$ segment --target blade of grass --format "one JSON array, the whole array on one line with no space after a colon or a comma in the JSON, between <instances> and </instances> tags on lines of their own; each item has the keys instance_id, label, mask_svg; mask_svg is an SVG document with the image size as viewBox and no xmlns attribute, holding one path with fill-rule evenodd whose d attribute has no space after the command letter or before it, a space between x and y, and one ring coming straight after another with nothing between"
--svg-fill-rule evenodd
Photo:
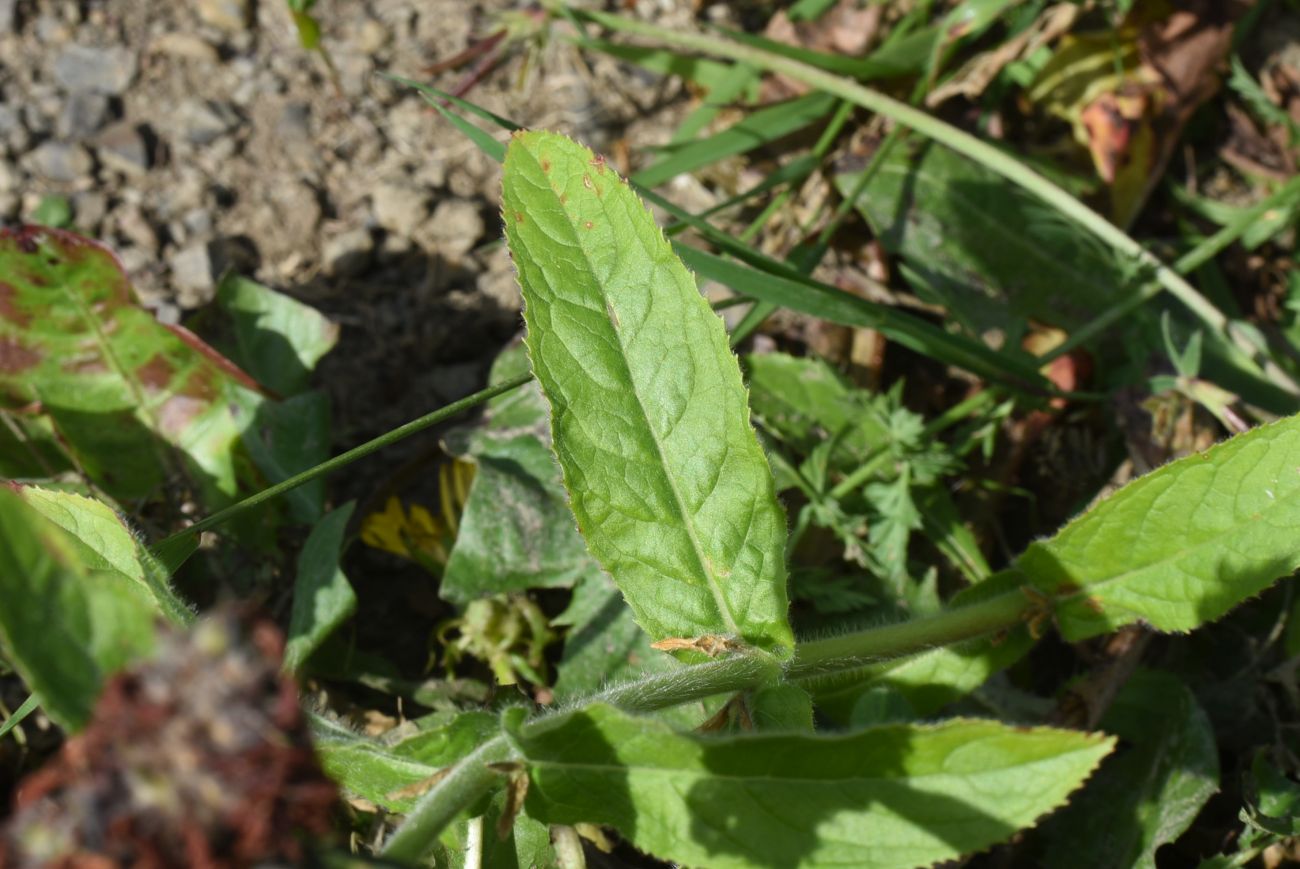
<instances>
[{"instance_id":1,"label":"blade of grass","mask_svg":"<svg viewBox=\"0 0 1300 869\"><path fill-rule=\"evenodd\" d=\"M678 175L687 173L730 156L748 152L803 129L820 120L833 110L838 101L835 97L826 94L814 93L750 114L732 126L709 137L680 147L670 155L632 176L631 180L640 186L655 187Z\"/></svg>"},{"instance_id":2,"label":"blade of grass","mask_svg":"<svg viewBox=\"0 0 1300 869\"><path fill-rule=\"evenodd\" d=\"M6 735L34 711L37 709L39 704L35 695L30 695L4 722L0 723L0 739Z\"/></svg>"},{"instance_id":3,"label":"blade of grass","mask_svg":"<svg viewBox=\"0 0 1300 869\"><path fill-rule=\"evenodd\" d=\"M342 468L389 445L451 418L530 381L533 377L530 372L486 388L396 428L357 447L266 489L203 519L160 542L156 548L170 547L187 538L191 538L269 500L312 480Z\"/></svg>"},{"instance_id":4,"label":"blade of grass","mask_svg":"<svg viewBox=\"0 0 1300 869\"><path fill-rule=\"evenodd\" d=\"M793 78L825 93L835 95L891 119L968 157L1036 196L1139 265L1150 270L1161 288L1175 297L1216 334L1223 336L1236 362L1261 379L1269 379L1288 392L1300 393L1299 386L1278 368L1267 374L1253 361L1250 344L1230 330L1227 318L1175 271L1131 237L1051 181L1009 155L970 134L924 112L846 78L768 50L704 34L685 33L597 11L585 11L584 17L611 29L746 63Z\"/></svg>"}]
</instances>

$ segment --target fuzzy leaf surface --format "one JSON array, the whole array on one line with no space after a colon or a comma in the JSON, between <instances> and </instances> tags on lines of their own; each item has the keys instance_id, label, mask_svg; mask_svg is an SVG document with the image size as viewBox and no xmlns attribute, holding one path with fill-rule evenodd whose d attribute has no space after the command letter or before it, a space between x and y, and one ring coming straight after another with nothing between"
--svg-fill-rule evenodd
<instances>
[{"instance_id":1,"label":"fuzzy leaf surface","mask_svg":"<svg viewBox=\"0 0 1300 869\"><path fill-rule=\"evenodd\" d=\"M1221 443L1204 452L1175 461L1128 484L1046 541L1032 543L1015 565L1035 585L1056 595L1055 615L1063 637L1074 642L1141 620L1162 631L1188 631L1216 618L1300 566L1300 545L1294 532L1300 521L1300 419L1300 415L1259 427Z\"/></svg>"},{"instance_id":2,"label":"fuzzy leaf surface","mask_svg":"<svg viewBox=\"0 0 1300 869\"><path fill-rule=\"evenodd\" d=\"M550 823L594 822L613 825L640 848L667 860L711 867L899 867L927 865L1000 842L1061 804L1113 747L1110 737L1047 728L1017 729L992 721L954 720L931 726L889 725L840 736L768 735L725 738L683 734L661 724L598 705L528 725L512 734L530 769L529 815Z\"/></svg>"},{"instance_id":3,"label":"fuzzy leaf surface","mask_svg":"<svg viewBox=\"0 0 1300 869\"><path fill-rule=\"evenodd\" d=\"M523 289L530 360L550 404L553 440L575 516L590 549L623 591L639 622L654 639L730 633L764 649L789 649L794 641L788 624L783 551L786 530L768 466L750 423L746 393L722 325L638 198L616 174L585 148L555 133L517 133L508 148L503 181L503 209L507 238Z\"/></svg>"},{"instance_id":4,"label":"fuzzy leaf surface","mask_svg":"<svg viewBox=\"0 0 1300 869\"><path fill-rule=\"evenodd\" d=\"M80 559L85 547L37 511L9 487L0 485L0 602L0 646L52 720L73 731L88 721L105 676L152 648L156 605L145 588L110 569L90 570Z\"/></svg>"}]
</instances>

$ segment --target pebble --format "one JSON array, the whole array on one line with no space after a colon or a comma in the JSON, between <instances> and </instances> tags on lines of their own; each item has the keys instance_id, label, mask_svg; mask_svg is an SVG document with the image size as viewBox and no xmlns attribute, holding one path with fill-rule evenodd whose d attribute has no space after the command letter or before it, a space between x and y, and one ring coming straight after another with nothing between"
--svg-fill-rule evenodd
<instances>
[{"instance_id":1,"label":"pebble","mask_svg":"<svg viewBox=\"0 0 1300 869\"><path fill-rule=\"evenodd\" d=\"M17 20L16 16L17 4L17 0L0 0L0 34L13 32L16 28Z\"/></svg>"},{"instance_id":2,"label":"pebble","mask_svg":"<svg viewBox=\"0 0 1300 869\"><path fill-rule=\"evenodd\" d=\"M427 237L432 247L446 259L452 262L458 261L475 246L485 230L485 224L477 206L471 201L459 199L449 199L438 203L429 225Z\"/></svg>"},{"instance_id":3,"label":"pebble","mask_svg":"<svg viewBox=\"0 0 1300 869\"><path fill-rule=\"evenodd\" d=\"M250 0L197 0L196 7L200 19L207 24L229 32L238 32L247 28L251 20Z\"/></svg>"},{"instance_id":4,"label":"pebble","mask_svg":"<svg viewBox=\"0 0 1300 869\"><path fill-rule=\"evenodd\" d=\"M182 104L177 114L178 126L185 140L197 146L208 145L235 127L239 121L238 116L229 105L203 100L189 100Z\"/></svg>"},{"instance_id":5,"label":"pebble","mask_svg":"<svg viewBox=\"0 0 1300 869\"><path fill-rule=\"evenodd\" d=\"M341 277L353 277L365 271L373 259L374 241L370 232L363 228L355 228L326 239L322 245L322 266L328 274Z\"/></svg>"},{"instance_id":6,"label":"pebble","mask_svg":"<svg viewBox=\"0 0 1300 869\"><path fill-rule=\"evenodd\" d=\"M97 234L108 210L107 196L95 189L78 193L72 197L72 204L75 217L75 225L83 231L92 234Z\"/></svg>"},{"instance_id":7,"label":"pebble","mask_svg":"<svg viewBox=\"0 0 1300 869\"><path fill-rule=\"evenodd\" d=\"M26 129L19 111L13 106L0 102L0 143L7 143L16 151L25 150L28 138Z\"/></svg>"},{"instance_id":8,"label":"pebble","mask_svg":"<svg viewBox=\"0 0 1300 869\"><path fill-rule=\"evenodd\" d=\"M114 220L118 234L129 241L133 246L150 254L156 254L159 248L159 239L153 227L141 210L135 207L129 207L119 210L114 216Z\"/></svg>"},{"instance_id":9,"label":"pebble","mask_svg":"<svg viewBox=\"0 0 1300 869\"><path fill-rule=\"evenodd\" d=\"M168 259L174 282L178 289L195 294L209 293L215 286L212 259L206 242L199 241L191 243L172 254Z\"/></svg>"},{"instance_id":10,"label":"pebble","mask_svg":"<svg viewBox=\"0 0 1300 869\"><path fill-rule=\"evenodd\" d=\"M409 185L387 182L379 184L372 194L372 205L375 218L379 225L392 232L402 236L411 236L428 215L428 205L426 193Z\"/></svg>"},{"instance_id":11,"label":"pebble","mask_svg":"<svg viewBox=\"0 0 1300 869\"><path fill-rule=\"evenodd\" d=\"M149 47L153 53L166 55L208 63L216 63L220 58L218 50L212 45L197 35L183 32L166 32L155 38Z\"/></svg>"},{"instance_id":12,"label":"pebble","mask_svg":"<svg viewBox=\"0 0 1300 869\"><path fill-rule=\"evenodd\" d=\"M81 145L54 141L47 141L28 153L24 159L27 166L37 174L52 182L69 183L90 174L94 165L90 153Z\"/></svg>"},{"instance_id":13,"label":"pebble","mask_svg":"<svg viewBox=\"0 0 1300 869\"><path fill-rule=\"evenodd\" d=\"M136 74L137 60L136 53L123 47L99 48L77 44L69 44L59 53L54 62L53 71L55 80L68 92L88 91L110 95L120 95L127 89Z\"/></svg>"},{"instance_id":14,"label":"pebble","mask_svg":"<svg viewBox=\"0 0 1300 869\"><path fill-rule=\"evenodd\" d=\"M95 143L101 161L107 166L129 176L140 176L147 172L151 163L149 149L142 127L127 120L113 124L95 138Z\"/></svg>"},{"instance_id":15,"label":"pebble","mask_svg":"<svg viewBox=\"0 0 1300 869\"><path fill-rule=\"evenodd\" d=\"M90 138L103 127L109 116L109 101L105 95L87 91L79 91L71 94L63 102L55 123L55 134L62 139L80 142Z\"/></svg>"}]
</instances>

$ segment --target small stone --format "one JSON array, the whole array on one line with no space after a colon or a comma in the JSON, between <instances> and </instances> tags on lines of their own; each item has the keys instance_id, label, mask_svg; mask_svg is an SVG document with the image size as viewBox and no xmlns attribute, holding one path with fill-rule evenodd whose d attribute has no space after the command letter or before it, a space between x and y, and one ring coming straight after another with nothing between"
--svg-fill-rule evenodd
<instances>
[{"instance_id":1,"label":"small stone","mask_svg":"<svg viewBox=\"0 0 1300 869\"><path fill-rule=\"evenodd\" d=\"M238 32L247 28L251 20L251 10L249 0L197 0L197 9L199 16L204 23L229 32Z\"/></svg>"},{"instance_id":2,"label":"small stone","mask_svg":"<svg viewBox=\"0 0 1300 869\"><path fill-rule=\"evenodd\" d=\"M387 28L380 22L374 19L367 18L358 29L356 39L356 44L359 51L368 55L375 54L385 47L389 40L389 34Z\"/></svg>"},{"instance_id":3,"label":"small stone","mask_svg":"<svg viewBox=\"0 0 1300 869\"><path fill-rule=\"evenodd\" d=\"M22 185L22 174L18 168L9 162L4 160L0 160L0 194L7 193L20 189Z\"/></svg>"},{"instance_id":4,"label":"small stone","mask_svg":"<svg viewBox=\"0 0 1300 869\"><path fill-rule=\"evenodd\" d=\"M149 221L137 207L128 207L115 214L115 220L118 233L135 247L151 254L156 254L159 247L159 242L157 234Z\"/></svg>"},{"instance_id":5,"label":"small stone","mask_svg":"<svg viewBox=\"0 0 1300 869\"><path fill-rule=\"evenodd\" d=\"M485 230L485 225L478 208L471 201L453 199L440 202L436 208L429 226L428 239L435 250L448 260L454 262L459 260L475 246Z\"/></svg>"},{"instance_id":6,"label":"small stone","mask_svg":"<svg viewBox=\"0 0 1300 869\"><path fill-rule=\"evenodd\" d=\"M95 142L100 159L105 165L126 175L137 176L143 175L149 168L151 163L149 149L144 132L144 128L127 121L122 121L110 126L97 136Z\"/></svg>"},{"instance_id":7,"label":"small stone","mask_svg":"<svg viewBox=\"0 0 1300 869\"><path fill-rule=\"evenodd\" d=\"M216 63L220 58L219 52L213 45L196 35L183 32L167 32L154 39L150 46L152 52L169 56L209 63Z\"/></svg>"},{"instance_id":8,"label":"small stone","mask_svg":"<svg viewBox=\"0 0 1300 869\"><path fill-rule=\"evenodd\" d=\"M374 241L369 231L363 228L355 228L324 240L322 247L322 264L326 272L332 275L342 277L351 277L362 273L371 264L374 248Z\"/></svg>"},{"instance_id":9,"label":"small stone","mask_svg":"<svg viewBox=\"0 0 1300 869\"><path fill-rule=\"evenodd\" d=\"M276 123L276 134L284 139L303 140L309 140L311 136L311 109L310 104L302 101L292 101L285 105Z\"/></svg>"},{"instance_id":10,"label":"small stone","mask_svg":"<svg viewBox=\"0 0 1300 869\"><path fill-rule=\"evenodd\" d=\"M99 191L90 190L81 192L73 196L72 201L75 225L80 229L91 234L96 234L104 220L108 207L107 197Z\"/></svg>"},{"instance_id":11,"label":"small stone","mask_svg":"<svg viewBox=\"0 0 1300 869\"><path fill-rule=\"evenodd\" d=\"M181 222L186 232L191 236L200 236L210 234L214 226L211 212L203 208L195 208L185 214Z\"/></svg>"},{"instance_id":12,"label":"small stone","mask_svg":"<svg viewBox=\"0 0 1300 869\"><path fill-rule=\"evenodd\" d=\"M47 141L24 157L26 164L32 171L50 181L58 183L69 183L90 174L93 168L93 161L89 152L81 145L52 141Z\"/></svg>"},{"instance_id":13,"label":"small stone","mask_svg":"<svg viewBox=\"0 0 1300 869\"><path fill-rule=\"evenodd\" d=\"M178 113L178 125L186 141L198 146L208 145L234 128L239 122L238 116L231 107L224 104L201 100L191 100L182 104Z\"/></svg>"},{"instance_id":14,"label":"small stone","mask_svg":"<svg viewBox=\"0 0 1300 869\"><path fill-rule=\"evenodd\" d=\"M17 139L27 139L27 132L19 112L11 105L0 103L0 143L7 143L16 150L25 150L17 146Z\"/></svg>"},{"instance_id":15,"label":"small stone","mask_svg":"<svg viewBox=\"0 0 1300 869\"><path fill-rule=\"evenodd\" d=\"M415 232L428 215L427 196L423 190L390 182L380 184L372 194L372 204L376 221L387 230L402 236L409 236Z\"/></svg>"},{"instance_id":16,"label":"small stone","mask_svg":"<svg viewBox=\"0 0 1300 869\"><path fill-rule=\"evenodd\" d=\"M0 0L0 34L10 33L16 31L17 19L17 0Z\"/></svg>"},{"instance_id":17,"label":"small stone","mask_svg":"<svg viewBox=\"0 0 1300 869\"><path fill-rule=\"evenodd\" d=\"M213 265L208 246L205 242L194 242L174 253L168 260L174 282L178 289L195 294L204 294L213 290L215 286Z\"/></svg>"},{"instance_id":18,"label":"small stone","mask_svg":"<svg viewBox=\"0 0 1300 869\"><path fill-rule=\"evenodd\" d=\"M55 124L56 134L63 139L80 142L89 138L103 127L109 116L109 102L107 97L102 94L85 91L74 92L63 102Z\"/></svg>"},{"instance_id":19,"label":"small stone","mask_svg":"<svg viewBox=\"0 0 1300 869\"><path fill-rule=\"evenodd\" d=\"M99 48L71 43L61 51L55 60L53 70L54 77L64 89L70 92L87 91L111 95L120 95L127 89L136 74L137 60L136 53L123 47Z\"/></svg>"}]
</instances>

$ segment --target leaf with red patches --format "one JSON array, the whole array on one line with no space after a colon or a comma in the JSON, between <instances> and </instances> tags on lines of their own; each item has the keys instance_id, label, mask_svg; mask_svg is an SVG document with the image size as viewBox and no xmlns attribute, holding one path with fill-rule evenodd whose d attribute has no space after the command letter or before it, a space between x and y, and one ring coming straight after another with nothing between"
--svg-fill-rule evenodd
<instances>
[{"instance_id":1,"label":"leaf with red patches","mask_svg":"<svg viewBox=\"0 0 1300 869\"><path fill-rule=\"evenodd\" d=\"M264 396L253 379L187 330L164 326L137 303L121 265L107 248L68 232L25 226L0 232L0 367L0 411L45 414L68 449L93 480L116 498L137 498L151 493L169 470L183 469L210 508L220 506L260 483L240 439Z\"/></svg>"}]
</instances>

